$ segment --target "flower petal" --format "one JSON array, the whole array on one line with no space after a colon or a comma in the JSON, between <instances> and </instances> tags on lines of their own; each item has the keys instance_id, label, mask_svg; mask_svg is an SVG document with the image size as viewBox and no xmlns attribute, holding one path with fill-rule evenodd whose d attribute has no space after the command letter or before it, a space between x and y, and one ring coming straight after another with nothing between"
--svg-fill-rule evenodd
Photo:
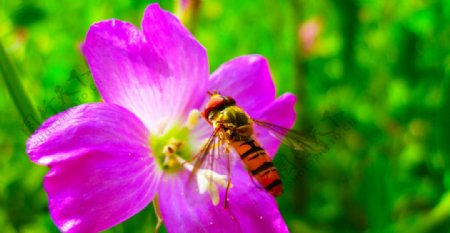
<instances>
[{"instance_id":1,"label":"flower petal","mask_svg":"<svg viewBox=\"0 0 450 233\"><path fill-rule=\"evenodd\" d=\"M266 122L280 126L289 129L291 129L295 122L296 118L295 108L296 98L294 94L286 93L279 97L272 103L265 108L258 112L252 117L257 120ZM260 142L267 151L272 158L278 149L280 144L280 140L272 135L268 130L260 126L256 125L255 130L257 137Z\"/></svg>"},{"instance_id":2,"label":"flower petal","mask_svg":"<svg viewBox=\"0 0 450 233\"><path fill-rule=\"evenodd\" d=\"M162 217L168 232L197 232L201 233L230 232L241 232L237 222L232 219L229 211L224 210L223 203L216 206L213 205L211 198L207 192L203 194L199 194L198 190L194 189L195 185L189 185L186 183L188 174L185 172L174 176L166 176L161 183L158 196Z\"/></svg>"},{"instance_id":3,"label":"flower petal","mask_svg":"<svg viewBox=\"0 0 450 233\"><path fill-rule=\"evenodd\" d=\"M131 24L117 20L109 20L97 23L91 26L83 45L82 50L86 58L99 91L105 102L115 103L125 107L137 115L153 133L165 130L165 126L169 126L187 117L189 110L198 106L206 92L206 85L208 73L208 65L206 51L172 15L161 10L157 4L152 4L147 8L143 22L144 33Z\"/></svg>"},{"instance_id":4,"label":"flower petal","mask_svg":"<svg viewBox=\"0 0 450 233\"><path fill-rule=\"evenodd\" d=\"M237 164L233 172L232 180L233 182L233 187L229 193L229 198L228 207L234 215L234 216L239 222L242 232L249 233L257 233L261 232L270 233L278 233L289 232L288 228L281 215L274 197L261 188L256 186L250 179L251 179L248 173L241 164Z\"/></svg>"},{"instance_id":5,"label":"flower petal","mask_svg":"<svg viewBox=\"0 0 450 233\"><path fill-rule=\"evenodd\" d=\"M237 164L234 170L233 179L233 186L229 191L227 210L224 207L225 189L221 188L221 198L219 204L215 206L212 204L210 194L199 194L197 190L188 190L189 185L186 185L186 180L182 177L170 177L163 181L160 190L158 198L164 223L169 232L256 232L288 232L287 227L278 209L275 199L265 191L258 188L250 179L249 175L244 169L242 164Z\"/></svg>"},{"instance_id":6,"label":"flower petal","mask_svg":"<svg viewBox=\"0 0 450 233\"><path fill-rule=\"evenodd\" d=\"M135 116L127 110L117 105L103 103L101 104L87 104L74 107L47 120L27 142L27 151L33 161L37 163L47 165L51 168L44 180L44 188L48 194L50 214L59 229L64 232L97 232L111 227L130 217L145 207L154 197L160 176L148 146L149 134L142 122Z\"/></svg>"},{"instance_id":7,"label":"flower petal","mask_svg":"<svg viewBox=\"0 0 450 233\"><path fill-rule=\"evenodd\" d=\"M167 64L171 72L171 76L167 77L163 80L165 82L164 93L169 102L165 102L166 108L175 110L187 115L191 109L200 107L201 102L207 95L206 86L209 73L208 57L205 49L181 23L175 16L168 12L161 9L158 4L151 4L146 8L142 24L143 31L148 42L152 44L157 53Z\"/></svg>"},{"instance_id":8,"label":"flower petal","mask_svg":"<svg viewBox=\"0 0 450 233\"><path fill-rule=\"evenodd\" d=\"M42 165L51 165L73 159L84 154L85 151L95 149L110 149L114 147L119 148L129 146L147 148L147 144L150 136L148 131L139 119L127 110L117 105L104 103L96 103L94 104L86 104L71 108L48 119L41 126L27 141L27 152L30 156L31 160Z\"/></svg>"},{"instance_id":9,"label":"flower petal","mask_svg":"<svg viewBox=\"0 0 450 233\"><path fill-rule=\"evenodd\" d=\"M241 107L251 116L262 108L272 103L275 99L275 87L272 80L268 64L266 59L259 55L249 55L245 56L241 56L227 62L221 66L211 75L208 86L209 91L217 91L221 94L233 97L236 101L237 105Z\"/></svg>"}]
</instances>

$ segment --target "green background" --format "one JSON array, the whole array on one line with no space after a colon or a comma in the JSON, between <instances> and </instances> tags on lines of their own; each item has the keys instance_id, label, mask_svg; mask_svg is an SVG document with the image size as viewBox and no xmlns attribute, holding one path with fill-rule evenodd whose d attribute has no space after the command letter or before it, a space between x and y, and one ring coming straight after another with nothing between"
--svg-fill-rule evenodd
<instances>
[{"instance_id":1,"label":"green background","mask_svg":"<svg viewBox=\"0 0 450 233\"><path fill-rule=\"evenodd\" d=\"M449 138L450 124L447 119L450 115L450 5L438 0L382 1L331 0L303 1L274 0L252 1L202 1L199 8L190 12L184 20L208 51L211 72L228 59L245 54L261 54L268 58L277 87L277 93L294 92L298 97L298 118L296 126L298 130L324 129L329 132L324 139L328 147L325 154L300 157L286 147L282 147L274 163L281 168L286 185L286 191L277 201L291 232L321 233L332 232L450 232L450 147ZM139 26L147 1L44 1L12 1L0 0L0 39L18 74L19 79L39 116L38 120L23 119L4 82L0 82L0 231L5 233L20 232L58 232L51 221L47 209L47 198L42 186L42 179L48 169L31 163L25 152L25 141L30 133L24 124L34 128L49 116L80 103L100 101L99 95L91 86L93 81L89 75L82 76L79 81L72 79L89 70L79 50L79 46L91 24L103 19L118 18ZM156 222L151 205L137 215L106 232L152 232ZM174 12L176 1L161 1L161 7ZM310 32L310 38L305 41L304 31Z\"/></svg>"}]
</instances>

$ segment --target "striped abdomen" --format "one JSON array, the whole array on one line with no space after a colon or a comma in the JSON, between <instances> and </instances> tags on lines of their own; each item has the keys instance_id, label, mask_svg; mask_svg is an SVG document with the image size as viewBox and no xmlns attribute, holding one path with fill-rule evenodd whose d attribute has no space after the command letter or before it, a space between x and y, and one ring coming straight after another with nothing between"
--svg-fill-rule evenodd
<instances>
[{"instance_id":1,"label":"striped abdomen","mask_svg":"<svg viewBox=\"0 0 450 233\"><path fill-rule=\"evenodd\" d=\"M283 188L281 180L279 176L278 172L274 166L268 154L253 137L249 137L246 141L231 141L230 144L238 153L250 172L261 185L270 193L274 196L279 196L282 192Z\"/></svg>"}]
</instances>

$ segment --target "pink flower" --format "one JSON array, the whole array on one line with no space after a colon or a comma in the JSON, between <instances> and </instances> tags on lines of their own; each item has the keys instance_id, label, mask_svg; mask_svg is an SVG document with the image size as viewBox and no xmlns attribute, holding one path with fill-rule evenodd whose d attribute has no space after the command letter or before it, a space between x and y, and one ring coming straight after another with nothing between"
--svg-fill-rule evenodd
<instances>
[{"instance_id":1,"label":"pink flower","mask_svg":"<svg viewBox=\"0 0 450 233\"><path fill-rule=\"evenodd\" d=\"M198 187L186 185L190 170L188 165L166 163L167 155L163 150L175 140L183 144L183 148L176 157L189 162L213 131L202 118L196 124L192 114L202 109L208 97L207 92L216 90L225 95L232 96L251 117L291 128L296 117L293 107L296 101L292 94L285 94L276 99L274 86L266 60L260 56L254 55L239 57L226 63L210 76L206 51L173 15L152 4L146 8L141 30L128 23L113 19L96 23L90 28L82 48L104 103L93 103L77 106L50 118L30 137L27 143L27 152L34 163L48 166L50 170L44 180L44 188L48 194L50 214L57 227L64 232L96 232L107 229L129 218L147 206L157 193L164 223L169 232L288 232L287 227L278 209L274 198L254 185L241 162L237 161L232 169L232 187L229 192L228 209L223 208L225 188L221 186L223 176L218 175L213 179L201 179L206 170L197 173ZM258 129L258 138L270 154L274 155L279 145L278 141L262 129ZM209 194L204 192L205 186L217 188L208 190Z\"/></svg>"},{"instance_id":2,"label":"pink flower","mask_svg":"<svg viewBox=\"0 0 450 233\"><path fill-rule=\"evenodd\" d=\"M301 25L298 30L298 36L300 43L301 48L303 49L304 53L309 54L313 52L314 48L317 43L319 35L322 29L322 20L319 18L313 18L306 21L302 24Z\"/></svg>"}]
</instances>

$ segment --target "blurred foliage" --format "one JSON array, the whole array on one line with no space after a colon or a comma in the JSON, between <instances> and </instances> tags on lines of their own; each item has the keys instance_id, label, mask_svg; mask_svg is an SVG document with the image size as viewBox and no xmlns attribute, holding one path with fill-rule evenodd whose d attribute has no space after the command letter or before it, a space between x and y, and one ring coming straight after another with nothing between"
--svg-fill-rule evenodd
<instances>
[{"instance_id":1,"label":"blurred foliage","mask_svg":"<svg viewBox=\"0 0 450 233\"><path fill-rule=\"evenodd\" d=\"M309 1L299 0L223 1L202 1L194 13L196 19L188 24L198 39L208 50L211 72L222 63L239 55L257 53L267 57L276 81L278 94L290 91L299 95L297 129L306 130L322 125L329 113L343 113L348 126L333 129L340 132L328 145L327 153L300 160L286 160L293 152L283 147L274 162L280 166L288 166L291 173L286 175L286 192L278 200L281 211L291 231L311 233L342 232L450 232L450 145L447 140L450 135L450 124L447 118L450 114L450 5L438 0L386 1L327 0ZM126 1L54 1L0 0L0 39L19 73L21 80L40 116L36 121L22 119L4 84L0 84L0 228L3 233L24 232L57 232L48 214L46 195L42 187L42 179L48 169L31 164L25 152L25 142L29 132L24 124L36 127L49 116L80 103L100 101L100 97L92 85L92 80L79 48L90 25L99 20L117 18L139 25L147 2L142 0ZM156 222L151 205L135 216L107 232L152 232ZM169 10L180 9L174 1L160 1L161 6Z\"/></svg>"}]
</instances>

